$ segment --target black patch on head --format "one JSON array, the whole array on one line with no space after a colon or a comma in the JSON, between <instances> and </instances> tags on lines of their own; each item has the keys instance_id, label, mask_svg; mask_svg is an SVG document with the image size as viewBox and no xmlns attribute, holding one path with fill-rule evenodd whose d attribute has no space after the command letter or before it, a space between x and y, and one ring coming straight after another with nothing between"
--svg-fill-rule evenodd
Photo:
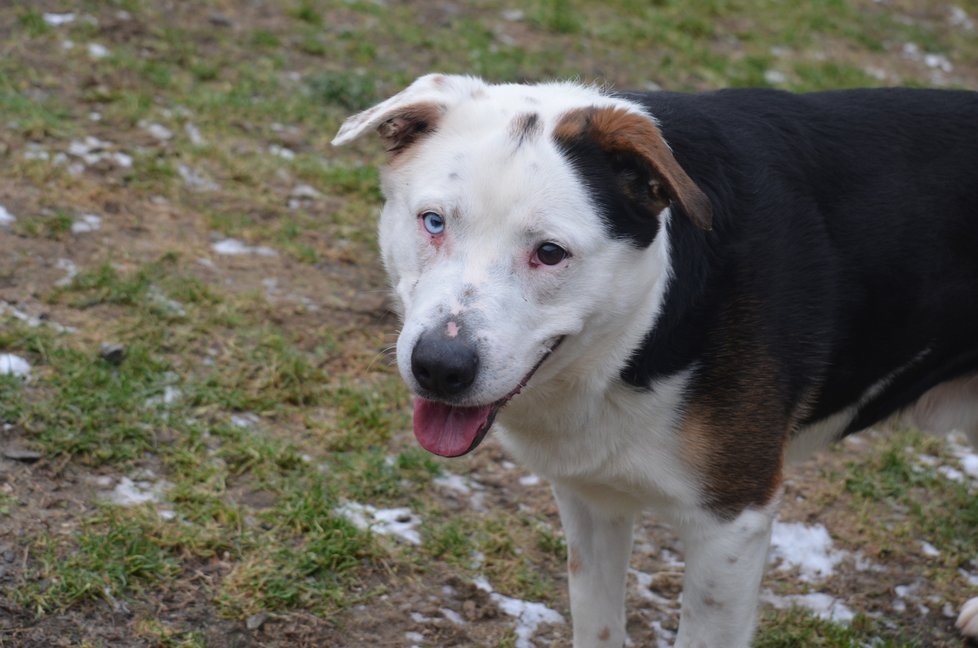
<instances>
[{"instance_id":1,"label":"black patch on head","mask_svg":"<svg viewBox=\"0 0 978 648\"><path fill-rule=\"evenodd\" d=\"M650 185L658 180L647 166L634 154L605 152L595 141L585 134L578 134L570 137L556 138L558 148L574 169L587 189L612 237L627 240L639 247L648 247L656 237L660 224L656 214L668 205L668 201L657 205L650 205L648 198Z\"/></svg>"},{"instance_id":2,"label":"black patch on head","mask_svg":"<svg viewBox=\"0 0 978 648\"><path fill-rule=\"evenodd\" d=\"M517 116L513 121L511 125L511 132L516 142L517 149L525 142L532 139L537 136L542 132L542 126L538 113L525 113Z\"/></svg>"}]
</instances>

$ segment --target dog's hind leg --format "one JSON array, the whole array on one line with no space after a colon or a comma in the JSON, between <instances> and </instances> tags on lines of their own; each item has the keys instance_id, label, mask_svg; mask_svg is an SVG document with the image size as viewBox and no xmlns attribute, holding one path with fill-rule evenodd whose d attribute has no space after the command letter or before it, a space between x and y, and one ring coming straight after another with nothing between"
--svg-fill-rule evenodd
<instances>
[{"instance_id":1,"label":"dog's hind leg","mask_svg":"<svg viewBox=\"0 0 978 648\"><path fill-rule=\"evenodd\" d=\"M964 432L974 446L978 449L978 374L971 374L941 384L929 390L921 396L909 411L911 420L922 430L937 433L946 433L956 430Z\"/></svg>"},{"instance_id":2,"label":"dog's hind leg","mask_svg":"<svg viewBox=\"0 0 978 648\"><path fill-rule=\"evenodd\" d=\"M556 483L554 488L568 549L568 577L573 626L574 648L622 647L626 642L625 620L625 582L631 549L634 514L631 510L610 509L589 503L569 487Z\"/></svg>"},{"instance_id":3,"label":"dog's hind leg","mask_svg":"<svg viewBox=\"0 0 978 648\"><path fill-rule=\"evenodd\" d=\"M910 411L911 418L918 427L931 432L942 433L959 430L966 434L974 447L978 449L978 374L971 374L934 387L923 395L914 405ZM966 637L978 639L978 595L963 603L956 625Z\"/></svg>"},{"instance_id":4,"label":"dog's hind leg","mask_svg":"<svg viewBox=\"0 0 978 648\"><path fill-rule=\"evenodd\" d=\"M760 586L765 567L777 502L773 501L763 509L747 509L731 521L723 521L709 518L692 521L680 527L679 531L684 544L686 564L683 583L683 594L680 624L676 644L677 648L697 648L704 647L747 648L753 635Z\"/></svg>"}]
</instances>

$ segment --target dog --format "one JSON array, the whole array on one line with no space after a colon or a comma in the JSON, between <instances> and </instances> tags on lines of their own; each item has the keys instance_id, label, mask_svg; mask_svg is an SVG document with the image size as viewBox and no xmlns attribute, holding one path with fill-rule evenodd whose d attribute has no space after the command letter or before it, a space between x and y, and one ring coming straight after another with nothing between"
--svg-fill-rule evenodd
<instances>
[{"instance_id":1,"label":"dog","mask_svg":"<svg viewBox=\"0 0 978 648\"><path fill-rule=\"evenodd\" d=\"M622 646L625 642L625 583L635 513L649 507L674 525L683 542L686 563L677 647L749 646L785 462L901 412L931 431L963 430L978 444L978 92L900 89L848 90L801 94L765 89L724 90L699 94L614 92L572 83L491 85L477 78L432 74L344 122L332 143L341 146L375 129L390 155L381 172L380 248L403 324L396 347L398 370L414 394L414 433L421 447L449 458L473 451L493 425L509 453L552 483L566 536L574 646ZM964 603L957 624L965 636L978 637L977 596Z\"/></svg>"}]
</instances>

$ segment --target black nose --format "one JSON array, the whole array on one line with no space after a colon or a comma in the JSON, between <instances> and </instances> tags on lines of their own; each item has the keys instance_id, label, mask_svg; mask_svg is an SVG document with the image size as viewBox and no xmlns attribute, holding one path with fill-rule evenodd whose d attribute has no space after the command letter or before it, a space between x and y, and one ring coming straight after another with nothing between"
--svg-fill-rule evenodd
<instances>
[{"instance_id":1,"label":"black nose","mask_svg":"<svg viewBox=\"0 0 978 648\"><path fill-rule=\"evenodd\" d=\"M461 337L450 337L438 331L427 331L420 336L413 349L411 359L412 372L421 387L434 396L446 397L457 396L474 383L478 369L479 357L472 345Z\"/></svg>"}]
</instances>

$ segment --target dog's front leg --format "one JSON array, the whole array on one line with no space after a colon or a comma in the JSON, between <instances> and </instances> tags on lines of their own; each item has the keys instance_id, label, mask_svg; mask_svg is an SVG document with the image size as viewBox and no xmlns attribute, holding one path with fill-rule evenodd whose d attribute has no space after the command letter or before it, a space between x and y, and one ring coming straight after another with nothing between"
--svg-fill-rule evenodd
<instances>
[{"instance_id":1,"label":"dog's front leg","mask_svg":"<svg viewBox=\"0 0 978 648\"><path fill-rule=\"evenodd\" d=\"M622 647L626 641L625 620L625 582L631 549L634 514L630 511L608 511L592 505L565 485L555 484L554 488L567 543L569 588L573 624L574 648Z\"/></svg>"},{"instance_id":2,"label":"dog's front leg","mask_svg":"<svg viewBox=\"0 0 978 648\"><path fill-rule=\"evenodd\" d=\"M770 541L772 524L776 509L773 503L763 510L746 510L732 520L724 521L705 518L690 522L679 529L684 544L686 563L683 582L683 595L680 624L676 648L745 648L750 645L756 621L756 609Z\"/></svg>"}]
</instances>

